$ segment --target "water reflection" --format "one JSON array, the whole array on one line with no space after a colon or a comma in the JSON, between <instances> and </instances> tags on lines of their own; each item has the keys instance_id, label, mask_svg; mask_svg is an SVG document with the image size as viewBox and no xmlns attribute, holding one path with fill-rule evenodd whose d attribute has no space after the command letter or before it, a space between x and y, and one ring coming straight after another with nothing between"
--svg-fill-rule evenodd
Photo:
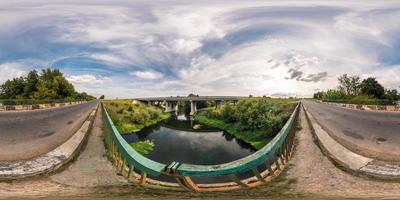
<instances>
[{"instance_id":1,"label":"water reflection","mask_svg":"<svg viewBox=\"0 0 400 200\"><path fill-rule=\"evenodd\" d=\"M158 162L168 164L174 161L190 164L200 164L205 165L220 164L236 160L244 157L252 153L256 150L245 142L237 139L231 135L223 131L202 125L199 128L193 129L194 123L189 116L179 115L170 118L170 119L156 125L145 128L137 133L124 134L123 137L129 143L140 141L150 140L154 142L155 146L153 150L146 156L149 158ZM207 182L213 182L211 178L204 181Z\"/></svg>"}]
</instances>

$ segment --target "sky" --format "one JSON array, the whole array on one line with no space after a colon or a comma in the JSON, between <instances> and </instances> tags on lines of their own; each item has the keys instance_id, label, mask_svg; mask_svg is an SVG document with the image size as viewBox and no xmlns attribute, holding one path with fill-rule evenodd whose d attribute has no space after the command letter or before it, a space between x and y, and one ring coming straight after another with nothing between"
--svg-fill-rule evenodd
<instances>
[{"instance_id":1,"label":"sky","mask_svg":"<svg viewBox=\"0 0 400 200\"><path fill-rule=\"evenodd\" d=\"M266 95L276 97L298 96L303 97L310 96L316 91L336 88L338 76L342 74L357 75L362 78L374 77L387 88L400 90L400 1L302 1L298 0L268 1L222 1L218 0L186 1L97 1L55 0L49 1L1 0L0 8L0 83L14 77L25 75L32 69L40 70L48 67L60 69L78 91L84 91L96 96L103 94L108 98L118 98L185 95L192 93L203 95Z\"/></svg>"}]
</instances>

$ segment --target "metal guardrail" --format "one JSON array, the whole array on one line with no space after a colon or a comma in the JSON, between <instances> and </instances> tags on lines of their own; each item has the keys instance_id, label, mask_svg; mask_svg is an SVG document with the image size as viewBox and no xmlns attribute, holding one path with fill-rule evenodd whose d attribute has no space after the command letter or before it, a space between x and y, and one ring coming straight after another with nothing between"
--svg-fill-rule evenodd
<instances>
[{"instance_id":1,"label":"metal guardrail","mask_svg":"<svg viewBox=\"0 0 400 200\"><path fill-rule=\"evenodd\" d=\"M196 192L215 191L219 191L237 189L245 187L254 187L265 183L269 181L283 170L286 164L290 159L292 155L296 123L300 108L300 104L298 104L290 117L284 126L274 139L265 146L256 152L246 157L228 163L217 165L195 165L173 162L167 165L153 161L135 151L122 137L113 123L104 105L102 103L104 121L108 130L106 137L106 144L108 148L109 155L122 174L132 181L137 181L141 184L153 184L168 187L177 187ZM197 184L192 181L191 177L218 177L221 176L227 176L232 180L231 182L207 184ZM166 175L175 178L176 183L159 181L148 178L147 174L154 176ZM237 173L252 172L253 176L243 180L239 180ZM261 173L258 169L259 166L264 166L266 170ZM133 170L140 171L140 175Z\"/></svg>"}]
</instances>

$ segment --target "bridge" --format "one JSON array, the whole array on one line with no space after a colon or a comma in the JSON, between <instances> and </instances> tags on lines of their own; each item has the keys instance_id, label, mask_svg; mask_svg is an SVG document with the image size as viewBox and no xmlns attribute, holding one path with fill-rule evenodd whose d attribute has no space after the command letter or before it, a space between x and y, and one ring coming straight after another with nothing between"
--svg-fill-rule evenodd
<instances>
[{"instance_id":1,"label":"bridge","mask_svg":"<svg viewBox=\"0 0 400 200\"><path fill-rule=\"evenodd\" d=\"M154 185L160 188L169 188L199 192L231 190L258 186L267 183L283 171L289 161L298 168L309 169L313 166L320 166L321 163L315 163L315 157L303 162L304 159L313 156L301 154L309 151L297 151L298 147L303 145L314 146L314 140L310 140L306 145L301 138L306 134L316 136L315 132L325 130L342 145L355 152L377 158L366 167L379 167L379 163L386 160L395 163L388 168L386 172L394 174L400 174L400 166L395 168L400 155L398 146L400 139L398 134L400 113L396 112L391 113L387 112L357 111L325 104L304 101L298 105L285 125L271 142L256 152L246 157L227 163L216 165L194 165L180 162L162 163L151 160L135 151L122 137L116 128L108 113L107 109L102 106L96 115L98 120L96 127L99 138L91 145L87 146L83 153L88 152L86 156L80 155L80 164L72 163L73 168L81 173L73 177L80 184L90 180L96 182L103 179L106 183L112 175L117 176L109 160L103 155L107 153L108 157L118 169L118 174L122 174L126 181L143 185ZM3 165L13 161L40 156L62 143L69 138L91 110L96 106L97 101L69 107L27 112L6 112L0 113L0 136L5 140L0 142L3 151L0 155L0 172L13 168ZM168 102L231 101L235 102L244 97L153 97L151 98L139 98L134 100L154 104L164 104ZM226 177L230 178L229 182L221 182L209 184L196 183L197 179L203 177ZM106 162L110 165L106 174L102 169L93 172L93 177L86 177L89 166L100 166ZM308 123L302 108L306 108L307 116L316 119L323 129L314 128L310 129L303 125L306 124L315 127L313 122ZM62 183L70 177L71 169L63 170L61 178L52 174L51 179ZM300 115L304 117L301 119L303 135L296 136L299 131L296 127L297 119ZM171 176L175 182L165 182L153 179L160 176ZM297 159L292 160L294 149L295 136L299 141L296 145ZM241 174L251 172L251 177L241 179ZM101 149L96 158L92 155L99 149L92 150L93 146ZM96 164L93 160L104 159L101 164ZM346 157L342 151L339 156ZM304 162L309 162L305 167ZM88 157L94 159L88 161ZM368 184L374 181L368 180Z\"/></svg>"},{"instance_id":2,"label":"bridge","mask_svg":"<svg viewBox=\"0 0 400 200\"><path fill-rule=\"evenodd\" d=\"M178 96L174 97L170 96L172 97L155 97L139 98L135 98L134 100L147 103L147 104L152 105L159 105L165 108L165 112L173 112L178 110L179 103L182 102L190 102L191 106L190 115L192 115L196 114L197 110L197 102L202 101L213 101L217 107L227 101L233 102L237 102L238 100L242 98L247 98L243 96L194 96L182 97Z\"/></svg>"}]
</instances>

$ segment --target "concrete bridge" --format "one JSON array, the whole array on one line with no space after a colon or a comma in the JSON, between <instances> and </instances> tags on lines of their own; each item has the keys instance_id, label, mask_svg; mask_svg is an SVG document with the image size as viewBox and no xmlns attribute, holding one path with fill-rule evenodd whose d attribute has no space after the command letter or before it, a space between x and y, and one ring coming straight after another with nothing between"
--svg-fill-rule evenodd
<instances>
[{"instance_id":1,"label":"concrete bridge","mask_svg":"<svg viewBox=\"0 0 400 200\"><path fill-rule=\"evenodd\" d=\"M237 102L241 98L245 98L247 97L235 96L196 96L182 97L178 96L176 97L157 97L139 98L135 98L134 100L147 103L150 105L159 105L163 107L164 107L166 112L173 112L178 111L178 107L180 102L190 102L191 106L189 107L191 108L190 115L192 115L196 114L197 110L197 102L202 101L211 101L215 102L216 107L220 106L222 104L227 101L233 102Z\"/></svg>"}]
</instances>

